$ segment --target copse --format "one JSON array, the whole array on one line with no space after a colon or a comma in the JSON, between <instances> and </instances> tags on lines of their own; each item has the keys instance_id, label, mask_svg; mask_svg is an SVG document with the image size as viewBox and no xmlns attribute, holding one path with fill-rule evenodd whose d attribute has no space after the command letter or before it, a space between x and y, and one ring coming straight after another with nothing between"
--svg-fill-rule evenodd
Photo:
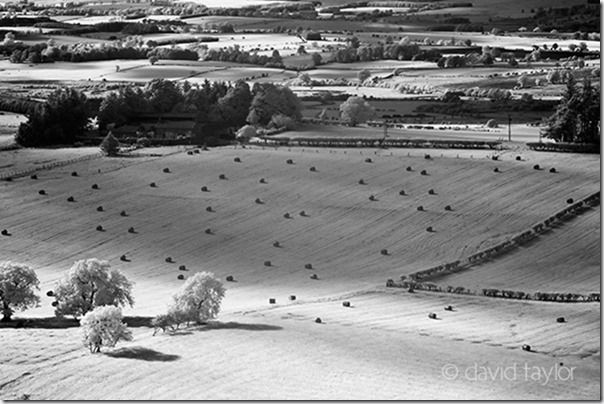
<instances>
[{"instance_id":1,"label":"copse","mask_svg":"<svg viewBox=\"0 0 604 404\"><path fill-rule=\"evenodd\" d=\"M26 265L8 261L0 262L0 309L3 315L2 322L10 321L11 317L15 310L25 310L25 309L38 306L40 301L39 297L35 294L35 290L39 288L39 281L34 271Z\"/></svg>"},{"instance_id":2,"label":"copse","mask_svg":"<svg viewBox=\"0 0 604 404\"><path fill-rule=\"evenodd\" d=\"M123 306L127 304L133 307L134 301L132 294L132 283L118 270L111 270L108 262L93 258L89 259L76 261L63 280L59 281L55 289L56 304L55 311L56 316L71 315L76 318L84 315L96 307L104 305Z\"/></svg>"}]
</instances>

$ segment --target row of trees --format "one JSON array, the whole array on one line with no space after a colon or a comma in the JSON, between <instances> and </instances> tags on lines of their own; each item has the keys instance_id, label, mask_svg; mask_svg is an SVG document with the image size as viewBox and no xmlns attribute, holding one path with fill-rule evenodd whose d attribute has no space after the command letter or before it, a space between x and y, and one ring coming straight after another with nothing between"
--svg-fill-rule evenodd
<instances>
[{"instance_id":1,"label":"row of trees","mask_svg":"<svg viewBox=\"0 0 604 404\"><path fill-rule=\"evenodd\" d=\"M55 298L54 304L56 317L62 317L68 315L80 320L84 344L93 352L99 352L102 346L114 346L120 339L127 340L132 339L132 335L123 322L120 307L133 306L132 284L119 270L111 269L108 262L92 258L75 262L63 279L57 283L54 291L49 291L47 295ZM183 323L203 323L218 315L225 290L221 282L208 272L199 272L189 278L182 287L174 296L167 315L159 315L152 321L155 326L161 328L174 328ZM36 293L39 288L39 281L34 270L24 264L3 261L0 265L0 304L4 322L10 321L15 311L39 306L40 298Z\"/></svg>"},{"instance_id":2,"label":"row of trees","mask_svg":"<svg viewBox=\"0 0 604 404\"><path fill-rule=\"evenodd\" d=\"M351 40L348 46L335 51L333 55L333 60L340 63L351 63L361 61L366 61L390 59L397 60L423 60L436 62L442 57L441 53L434 49L426 50L421 48L416 44L404 44L398 43L388 44L378 43L363 45L361 46L357 41Z\"/></svg>"}]
</instances>

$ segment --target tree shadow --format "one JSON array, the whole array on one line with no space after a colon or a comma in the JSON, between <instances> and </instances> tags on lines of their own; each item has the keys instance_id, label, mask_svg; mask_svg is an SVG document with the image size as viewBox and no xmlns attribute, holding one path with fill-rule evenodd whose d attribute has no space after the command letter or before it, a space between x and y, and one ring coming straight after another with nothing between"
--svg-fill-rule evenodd
<instances>
[{"instance_id":1,"label":"tree shadow","mask_svg":"<svg viewBox=\"0 0 604 404\"><path fill-rule=\"evenodd\" d=\"M282 327L268 324L250 323L226 322L211 322L200 326L197 330L200 331L205 331L225 329L234 329L250 331L271 331L282 330Z\"/></svg>"},{"instance_id":2,"label":"tree shadow","mask_svg":"<svg viewBox=\"0 0 604 404\"><path fill-rule=\"evenodd\" d=\"M180 359L180 356L176 355L166 354L148 348L140 347L125 347L109 352L105 352L105 355L110 357L117 358L122 358L133 359L156 362L171 362Z\"/></svg>"}]
</instances>

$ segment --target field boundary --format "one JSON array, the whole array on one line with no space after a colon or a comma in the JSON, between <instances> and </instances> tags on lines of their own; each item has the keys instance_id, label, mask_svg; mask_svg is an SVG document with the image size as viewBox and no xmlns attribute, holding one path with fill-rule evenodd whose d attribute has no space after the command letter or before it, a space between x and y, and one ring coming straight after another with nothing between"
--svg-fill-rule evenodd
<instances>
[{"instance_id":1,"label":"field boundary","mask_svg":"<svg viewBox=\"0 0 604 404\"><path fill-rule=\"evenodd\" d=\"M431 148L454 149L499 149L502 143L498 141L447 140L408 139L394 138L387 138L383 139L375 138L351 137L347 138L329 137L297 137L293 138L287 137L281 137L277 138L273 137L263 136L260 142L254 142L254 144L261 145L287 146L292 147L298 146L335 148L336 147L353 148L357 147L362 148L384 148L388 147L395 148Z\"/></svg>"},{"instance_id":2,"label":"field boundary","mask_svg":"<svg viewBox=\"0 0 604 404\"><path fill-rule=\"evenodd\" d=\"M560 152L575 153L583 153L598 154L600 153L600 149L599 145L595 144L587 144L565 143L552 143L532 142L526 144L531 150L540 151Z\"/></svg>"},{"instance_id":3,"label":"field boundary","mask_svg":"<svg viewBox=\"0 0 604 404\"><path fill-rule=\"evenodd\" d=\"M66 166L75 163L94 159L99 158L104 155L99 151L98 153L86 155L71 159L44 164L37 167L23 170L15 171L9 171L9 172L0 174L0 180L6 180L10 181L14 178L18 178L33 174L38 171L45 170L53 169L53 168Z\"/></svg>"},{"instance_id":4,"label":"field boundary","mask_svg":"<svg viewBox=\"0 0 604 404\"><path fill-rule=\"evenodd\" d=\"M407 276L403 275L398 283L390 278L385 286L438 292L472 295L480 295L491 297L546 301L559 302L600 302L600 293L579 294L575 293L547 293L537 292L532 294L527 292L486 288L479 291L453 286L442 287L427 281L433 281L437 278L447 275L467 270L516 249L532 240L551 228L556 223L570 220L574 216L600 204L600 190L567 207L555 213L546 219L533 225L528 229L518 234L513 237L494 246L477 252L459 260L415 272Z\"/></svg>"}]
</instances>

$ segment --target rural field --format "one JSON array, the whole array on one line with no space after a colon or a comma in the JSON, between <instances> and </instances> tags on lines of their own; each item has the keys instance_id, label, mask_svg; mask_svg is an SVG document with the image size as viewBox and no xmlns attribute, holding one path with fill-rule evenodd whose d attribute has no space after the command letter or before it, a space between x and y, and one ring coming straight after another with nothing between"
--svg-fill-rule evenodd
<instances>
[{"instance_id":1,"label":"rural field","mask_svg":"<svg viewBox=\"0 0 604 404\"><path fill-rule=\"evenodd\" d=\"M81 0L77 2L40 1L0 3L0 401L82 400L398 400L601 400L601 5L591 0L348 1L238 0Z\"/></svg>"}]
</instances>

